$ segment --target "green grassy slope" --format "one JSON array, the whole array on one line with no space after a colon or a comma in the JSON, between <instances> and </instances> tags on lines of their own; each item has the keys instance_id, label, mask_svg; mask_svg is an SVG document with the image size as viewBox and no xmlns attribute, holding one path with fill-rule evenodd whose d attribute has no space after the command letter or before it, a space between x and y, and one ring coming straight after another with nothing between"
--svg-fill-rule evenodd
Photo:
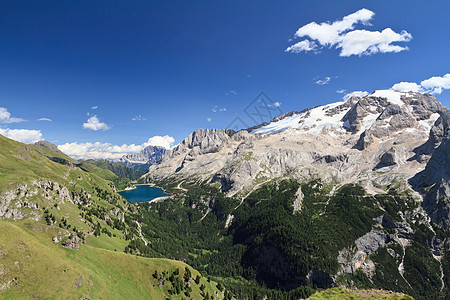
<instances>
[{"instance_id":1,"label":"green grassy slope","mask_svg":"<svg viewBox=\"0 0 450 300\"><path fill-rule=\"evenodd\" d=\"M136 180L140 178L141 176L145 174L145 172L141 170L136 170L134 169L118 163L113 163L103 160L96 160L88 159L90 160L86 160L86 162L97 166L101 168L106 169L111 171L118 176L122 178L126 178L132 180Z\"/></svg>"},{"instance_id":2,"label":"green grassy slope","mask_svg":"<svg viewBox=\"0 0 450 300\"><path fill-rule=\"evenodd\" d=\"M81 246L79 250L66 249L50 241L58 229L50 227L34 221L27 221L15 223L0 221L0 283L0 293L3 298L8 299L52 298L61 299L79 298L88 295L94 299L163 299L170 296L169 291L173 287L168 279L163 282L153 277L155 270L160 274L164 271L171 272L179 268L180 272L179 277L183 277L187 265L181 262L164 259L157 259L138 257L127 254L94 247L90 243ZM200 286L205 284L205 292L211 295L220 293L212 282L208 283L207 279L202 277L198 285L193 279L200 273L190 268L192 274L190 282L192 290L190 297L194 299L202 298ZM181 295L171 297L177 300Z\"/></svg>"},{"instance_id":3,"label":"green grassy slope","mask_svg":"<svg viewBox=\"0 0 450 300\"><path fill-rule=\"evenodd\" d=\"M194 278L200 273L190 268L191 278L183 280L186 265L180 262L159 258L145 258L123 253L130 240L140 239L135 227L131 228L128 223L136 226L135 222L130 220L130 214L136 210L136 205L129 203L118 194L114 185L111 181L118 177L109 170L105 170L89 163L74 161L60 152L52 144L27 145L10 140L0 135L0 298L13 299L47 298L64 299L78 298L89 296L95 299L109 298L142 299L181 299L182 295L186 298L201 298L217 293L220 299L224 297L218 290L215 283L199 277L199 284L195 283ZM61 246L61 241L75 240L77 236L81 239L78 250L67 249ZM58 244L51 240L58 237ZM172 274L177 270L178 275Z\"/></svg>"},{"instance_id":4,"label":"green grassy slope","mask_svg":"<svg viewBox=\"0 0 450 300\"><path fill-rule=\"evenodd\" d=\"M395 293L387 291L377 290L367 290L351 291L347 289L343 288L333 288L321 292L317 292L307 299L310 300L333 300L337 299L342 300L372 300L381 299L404 300L413 300L413 298L407 295L399 293Z\"/></svg>"}]
</instances>

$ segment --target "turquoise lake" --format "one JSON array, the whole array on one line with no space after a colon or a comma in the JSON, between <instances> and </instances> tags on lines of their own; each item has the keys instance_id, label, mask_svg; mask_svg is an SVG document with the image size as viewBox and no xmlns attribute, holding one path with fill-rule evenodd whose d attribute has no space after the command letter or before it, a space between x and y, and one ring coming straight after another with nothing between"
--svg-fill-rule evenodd
<instances>
[{"instance_id":1,"label":"turquoise lake","mask_svg":"<svg viewBox=\"0 0 450 300\"><path fill-rule=\"evenodd\" d=\"M161 197L168 196L162 189L148 185L136 185L136 189L131 190L127 191L122 191L118 193L122 195L122 196L130 202L136 203L139 202L148 202L156 198Z\"/></svg>"}]
</instances>

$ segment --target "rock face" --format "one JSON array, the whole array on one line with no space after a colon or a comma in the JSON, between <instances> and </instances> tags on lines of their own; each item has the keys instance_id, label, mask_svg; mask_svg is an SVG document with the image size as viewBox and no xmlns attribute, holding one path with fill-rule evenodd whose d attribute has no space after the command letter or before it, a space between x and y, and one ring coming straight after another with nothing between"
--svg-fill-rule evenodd
<instances>
[{"instance_id":1,"label":"rock face","mask_svg":"<svg viewBox=\"0 0 450 300\"><path fill-rule=\"evenodd\" d=\"M237 132L231 130L203 129L196 130L165 156L161 163L150 167L146 177L149 182L156 181L171 177L178 181L189 180L198 180L220 183L223 191L230 195L240 194L245 195L259 185L275 178L291 177L300 181L318 177L330 182L351 182L360 183L372 190L372 186L377 186L397 181L407 184L407 179L415 175L419 170L424 168L434 150L443 138L443 123L435 124L441 113L447 110L433 96L410 92L402 93L391 90L383 90L361 98L353 97L344 102L340 102L282 115L265 124ZM389 167L389 172L378 172L379 168Z\"/></svg>"},{"instance_id":2,"label":"rock face","mask_svg":"<svg viewBox=\"0 0 450 300\"><path fill-rule=\"evenodd\" d=\"M337 258L343 272L348 273L354 273L361 268L369 277L375 269L374 263L367 257L371 254L375 253L379 248L384 246L388 240L388 236L382 231L378 230L373 230L361 237L355 241L356 249L343 249L339 254Z\"/></svg>"},{"instance_id":3,"label":"rock face","mask_svg":"<svg viewBox=\"0 0 450 300\"><path fill-rule=\"evenodd\" d=\"M226 142L235 134L235 131L228 129L223 130L215 129L197 129L192 133L184 140L170 153L169 157L177 156L187 152L192 156L203 154L212 153L218 152L224 144Z\"/></svg>"},{"instance_id":4,"label":"rock face","mask_svg":"<svg viewBox=\"0 0 450 300\"><path fill-rule=\"evenodd\" d=\"M124 156L116 162L135 169L142 170L146 171L151 165L160 163L163 159L169 152L169 150L163 147L157 146L148 146L141 151L141 152Z\"/></svg>"},{"instance_id":5,"label":"rock face","mask_svg":"<svg viewBox=\"0 0 450 300\"><path fill-rule=\"evenodd\" d=\"M450 227L450 111L441 112L440 118L435 123L430 132L430 136L427 142L422 145L419 149L421 155L429 155L431 156L424 170L413 177L410 181L415 188L424 195L423 206L434 222L449 229Z\"/></svg>"}]
</instances>

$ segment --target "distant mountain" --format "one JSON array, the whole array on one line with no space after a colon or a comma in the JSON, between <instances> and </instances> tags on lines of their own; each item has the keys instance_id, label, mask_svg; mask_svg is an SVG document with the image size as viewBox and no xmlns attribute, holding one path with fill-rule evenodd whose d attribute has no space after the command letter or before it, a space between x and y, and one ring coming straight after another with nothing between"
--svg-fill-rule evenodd
<instances>
[{"instance_id":1,"label":"distant mountain","mask_svg":"<svg viewBox=\"0 0 450 300\"><path fill-rule=\"evenodd\" d=\"M133 168L137 170L147 171L151 165L160 163L164 158L169 151L169 150L163 147L159 146L148 146L138 153L126 155L114 162L116 162L129 167Z\"/></svg>"},{"instance_id":2,"label":"distant mountain","mask_svg":"<svg viewBox=\"0 0 450 300\"><path fill-rule=\"evenodd\" d=\"M90 159L92 160L86 160L86 163L87 162L101 168L109 170L119 177L128 179L134 181L138 179L143 175L145 174L145 172L140 170L137 170L133 168L117 163L111 162L104 160L94 160Z\"/></svg>"}]
</instances>

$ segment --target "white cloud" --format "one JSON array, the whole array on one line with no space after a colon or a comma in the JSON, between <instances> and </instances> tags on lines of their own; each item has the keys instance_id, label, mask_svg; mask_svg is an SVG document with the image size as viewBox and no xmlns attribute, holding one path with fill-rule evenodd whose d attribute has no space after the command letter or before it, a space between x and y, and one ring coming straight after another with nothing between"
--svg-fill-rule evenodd
<instances>
[{"instance_id":1,"label":"white cloud","mask_svg":"<svg viewBox=\"0 0 450 300\"><path fill-rule=\"evenodd\" d=\"M346 92L346 90L344 89L339 90L335 91L340 94L342 94Z\"/></svg>"},{"instance_id":2,"label":"white cloud","mask_svg":"<svg viewBox=\"0 0 450 300\"><path fill-rule=\"evenodd\" d=\"M102 143L98 142L92 143L78 143L68 143L58 146L58 149L70 156L76 159L118 159L127 154L134 153L141 151L144 147L141 145L137 145L133 144L129 145L113 145L109 143Z\"/></svg>"},{"instance_id":3,"label":"white cloud","mask_svg":"<svg viewBox=\"0 0 450 300\"><path fill-rule=\"evenodd\" d=\"M19 142L30 144L30 143L34 143L40 140L42 140L42 134L40 130L15 129L7 129L9 128L4 129L0 128L0 134L8 138L15 140Z\"/></svg>"},{"instance_id":4,"label":"white cloud","mask_svg":"<svg viewBox=\"0 0 450 300\"><path fill-rule=\"evenodd\" d=\"M173 137L167 135L163 136L154 136L148 139L147 143L144 143L145 147L149 145L156 146L160 146L169 149L173 146L173 144L175 141Z\"/></svg>"},{"instance_id":5,"label":"white cloud","mask_svg":"<svg viewBox=\"0 0 450 300\"><path fill-rule=\"evenodd\" d=\"M387 28L381 31L353 30L356 24L370 25L369 21L376 15L371 11L367 9L361 9L356 12L346 16L342 20L338 20L333 22L324 22L319 24L312 22L299 28L295 34L295 38L307 37L308 38L288 47L284 52L291 52L295 53L304 52L313 52L318 53L324 47L334 47L341 49L340 56L363 55L371 55L377 53L398 52L406 50L409 48L391 44L397 42L408 42L412 39L412 35L405 31L398 33L394 32L391 28Z\"/></svg>"},{"instance_id":6,"label":"white cloud","mask_svg":"<svg viewBox=\"0 0 450 300\"><path fill-rule=\"evenodd\" d=\"M166 147L166 148L170 149L174 142L173 138L167 135L165 136L155 136L150 138L147 142L140 145L132 144L114 145L110 143L102 143L98 142L92 143L89 142L85 143L66 143L58 146L58 149L75 159L118 159L125 155L139 152L149 145Z\"/></svg>"},{"instance_id":7,"label":"white cloud","mask_svg":"<svg viewBox=\"0 0 450 300\"><path fill-rule=\"evenodd\" d=\"M317 53L318 48L317 44L313 41L312 42L308 40L305 40L298 42L295 44L288 47L285 51L286 52L300 53L301 52L308 52L313 51Z\"/></svg>"},{"instance_id":8,"label":"white cloud","mask_svg":"<svg viewBox=\"0 0 450 300\"><path fill-rule=\"evenodd\" d=\"M450 89L450 73L448 73L441 77L437 76L432 77L421 82L421 86L428 92L434 94L441 94L443 90L448 89Z\"/></svg>"},{"instance_id":9,"label":"white cloud","mask_svg":"<svg viewBox=\"0 0 450 300\"><path fill-rule=\"evenodd\" d=\"M319 79L315 81L316 84L321 85L325 85L329 83L331 79L331 77L324 77L323 79Z\"/></svg>"},{"instance_id":10,"label":"white cloud","mask_svg":"<svg viewBox=\"0 0 450 300\"><path fill-rule=\"evenodd\" d=\"M98 106L92 106L91 109L93 110L98 109Z\"/></svg>"},{"instance_id":11,"label":"white cloud","mask_svg":"<svg viewBox=\"0 0 450 300\"><path fill-rule=\"evenodd\" d=\"M48 122L53 121L49 118L44 118L46 117L37 119L37 121L50 121Z\"/></svg>"},{"instance_id":12,"label":"white cloud","mask_svg":"<svg viewBox=\"0 0 450 300\"><path fill-rule=\"evenodd\" d=\"M359 97L363 97L369 94L367 91L354 91L350 93L347 93L347 94L343 96L343 100L345 101L354 96Z\"/></svg>"},{"instance_id":13,"label":"white cloud","mask_svg":"<svg viewBox=\"0 0 450 300\"><path fill-rule=\"evenodd\" d=\"M394 84L392 87L393 90L396 90L400 92L409 92L407 91L419 92L423 89L422 88L419 84L412 82L399 82L401 83Z\"/></svg>"},{"instance_id":14,"label":"white cloud","mask_svg":"<svg viewBox=\"0 0 450 300\"><path fill-rule=\"evenodd\" d=\"M136 116L135 115L132 119L132 121L145 121L146 119L140 115Z\"/></svg>"},{"instance_id":15,"label":"white cloud","mask_svg":"<svg viewBox=\"0 0 450 300\"><path fill-rule=\"evenodd\" d=\"M206 122L211 122L212 120L211 116L210 118L209 116L206 120L208 121Z\"/></svg>"},{"instance_id":16,"label":"white cloud","mask_svg":"<svg viewBox=\"0 0 450 300\"><path fill-rule=\"evenodd\" d=\"M5 124L12 123L17 123L25 121L24 119L12 117L11 116L7 109L8 108L0 107L0 123L7 123Z\"/></svg>"},{"instance_id":17,"label":"white cloud","mask_svg":"<svg viewBox=\"0 0 450 300\"><path fill-rule=\"evenodd\" d=\"M342 49L339 55L346 57L353 55L370 55L378 53L399 52L406 50L409 48L391 44L394 42L408 42L412 39L412 35L405 31L398 33L389 28L387 28L380 32L378 31L357 30L349 32L343 36L341 41L338 43L337 47Z\"/></svg>"},{"instance_id":18,"label":"white cloud","mask_svg":"<svg viewBox=\"0 0 450 300\"><path fill-rule=\"evenodd\" d=\"M100 121L96 115L94 115L88 119L86 123L83 123L83 128L96 131L101 130L106 131L104 130L109 130L111 127L107 124L103 122L100 122Z\"/></svg>"},{"instance_id":19,"label":"white cloud","mask_svg":"<svg viewBox=\"0 0 450 300\"><path fill-rule=\"evenodd\" d=\"M272 104L276 107L280 107L281 106L281 102L277 102L279 101L275 102Z\"/></svg>"},{"instance_id":20,"label":"white cloud","mask_svg":"<svg viewBox=\"0 0 450 300\"><path fill-rule=\"evenodd\" d=\"M448 73L443 76L434 76L430 78L424 80L419 84L412 82L403 82L397 83L392 86L392 89L404 92L410 91L417 92L435 94L441 94L445 90L450 89L450 73Z\"/></svg>"}]
</instances>

